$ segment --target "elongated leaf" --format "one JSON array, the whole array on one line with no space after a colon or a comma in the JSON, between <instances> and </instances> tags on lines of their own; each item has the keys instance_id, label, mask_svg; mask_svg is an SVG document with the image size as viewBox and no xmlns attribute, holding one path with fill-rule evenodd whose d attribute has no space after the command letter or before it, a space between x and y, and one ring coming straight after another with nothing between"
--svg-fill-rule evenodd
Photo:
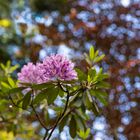
<instances>
[{"instance_id":1,"label":"elongated leaf","mask_svg":"<svg viewBox=\"0 0 140 140\"><path fill-rule=\"evenodd\" d=\"M60 122L59 127L60 133L62 131L64 127L67 123L68 119L68 117L64 117L62 121Z\"/></svg>"},{"instance_id":2,"label":"elongated leaf","mask_svg":"<svg viewBox=\"0 0 140 140\"><path fill-rule=\"evenodd\" d=\"M47 88L53 87L56 86L51 83L49 81L48 83L36 84L32 85L31 87L35 90L41 90Z\"/></svg>"},{"instance_id":3,"label":"elongated leaf","mask_svg":"<svg viewBox=\"0 0 140 140\"><path fill-rule=\"evenodd\" d=\"M92 112L96 115L99 115L99 110L97 105L92 99L91 95L87 92L86 96L85 97L85 107L86 105L88 109L94 111Z\"/></svg>"},{"instance_id":4,"label":"elongated leaf","mask_svg":"<svg viewBox=\"0 0 140 140\"><path fill-rule=\"evenodd\" d=\"M107 105L107 100L106 96L107 98L107 93L100 90L92 90L90 93L95 96L96 96L96 97L103 105Z\"/></svg>"},{"instance_id":5,"label":"elongated leaf","mask_svg":"<svg viewBox=\"0 0 140 140\"><path fill-rule=\"evenodd\" d=\"M77 69L75 69L78 74L78 78L80 81L88 79L87 78L87 77L85 73L79 69L75 68Z\"/></svg>"},{"instance_id":6,"label":"elongated leaf","mask_svg":"<svg viewBox=\"0 0 140 140\"><path fill-rule=\"evenodd\" d=\"M96 86L98 88L102 88L106 89L110 88L110 84L106 82L102 81L101 81L97 83Z\"/></svg>"},{"instance_id":7,"label":"elongated leaf","mask_svg":"<svg viewBox=\"0 0 140 140\"><path fill-rule=\"evenodd\" d=\"M91 108L93 112L96 116L98 116L100 112L98 107L96 103L97 102L92 102L92 108Z\"/></svg>"},{"instance_id":8,"label":"elongated leaf","mask_svg":"<svg viewBox=\"0 0 140 140\"><path fill-rule=\"evenodd\" d=\"M8 69L10 67L11 63L10 61L7 61L6 66Z\"/></svg>"},{"instance_id":9,"label":"elongated leaf","mask_svg":"<svg viewBox=\"0 0 140 140\"><path fill-rule=\"evenodd\" d=\"M1 63L0 65L3 71L5 71L6 67L5 68L4 64Z\"/></svg>"},{"instance_id":10,"label":"elongated leaf","mask_svg":"<svg viewBox=\"0 0 140 140\"><path fill-rule=\"evenodd\" d=\"M84 140L86 140L88 137L90 133L90 129L89 127L86 131L82 130L81 130L78 132L77 133L81 139L82 138Z\"/></svg>"},{"instance_id":11,"label":"elongated leaf","mask_svg":"<svg viewBox=\"0 0 140 140\"><path fill-rule=\"evenodd\" d=\"M98 96L99 95L105 97L107 97L107 93L101 90L95 89L91 90L90 89L90 94L94 96Z\"/></svg>"},{"instance_id":12,"label":"elongated leaf","mask_svg":"<svg viewBox=\"0 0 140 140\"><path fill-rule=\"evenodd\" d=\"M64 91L62 91L59 87L58 89L58 93L60 97L63 97L64 95Z\"/></svg>"},{"instance_id":13,"label":"elongated leaf","mask_svg":"<svg viewBox=\"0 0 140 140\"><path fill-rule=\"evenodd\" d=\"M75 116L72 116L70 122L69 126L70 130L70 134L72 138L75 138L76 134L77 127L75 118L73 117Z\"/></svg>"},{"instance_id":14,"label":"elongated leaf","mask_svg":"<svg viewBox=\"0 0 140 140\"><path fill-rule=\"evenodd\" d=\"M88 70L88 76L89 74L92 79L94 78L96 74L96 70L93 68L92 68Z\"/></svg>"},{"instance_id":15,"label":"elongated leaf","mask_svg":"<svg viewBox=\"0 0 140 140\"><path fill-rule=\"evenodd\" d=\"M80 107L82 103L81 99L78 100L78 98L73 104L74 106L78 108L79 107Z\"/></svg>"},{"instance_id":16,"label":"elongated leaf","mask_svg":"<svg viewBox=\"0 0 140 140\"><path fill-rule=\"evenodd\" d=\"M31 92L29 92L24 96L23 100L22 107L24 109L26 109L30 103L31 99Z\"/></svg>"},{"instance_id":17,"label":"elongated leaf","mask_svg":"<svg viewBox=\"0 0 140 140\"><path fill-rule=\"evenodd\" d=\"M47 95L46 96L47 92L47 88L46 90L44 90L36 96L33 102L34 104L38 104L39 103L44 99L46 99Z\"/></svg>"},{"instance_id":18,"label":"elongated leaf","mask_svg":"<svg viewBox=\"0 0 140 140\"><path fill-rule=\"evenodd\" d=\"M1 82L1 85L6 89L10 89L11 88L7 83L3 82Z\"/></svg>"},{"instance_id":19,"label":"elongated leaf","mask_svg":"<svg viewBox=\"0 0 140 140\"><path fill-rule=\"evenodd\" d=\"M99 53L98 49L95 53L95 57L97 57Z\"/></svg>"},{"instance_id":20,"label":"elongated leaf","mask_svg":"<svg viewBox=\"0 0 140 140\"><path fill-rule=\"evenodd\" d=\"M106 106L108 104L106 99L102 96L100 95L98 95L96 96L101 103Z\"/></svg>"},{"instance_id":21,"label":"elongated leaf","mask_svg":"<svg viewBox=\"0 0 140 140\"><path fill-rule=\"evenodd\" d=\"M19 66L20 65L14 65L16 66L12 66L9 71L10 71L10 73L14 72Z\"/></svg>"},{"instance_id":22,"label":"elongated leaf","mask_svg":"<svg viewBox=\"0 0 140 140\"><path fill-rule=\"evenodd\" d=\"M85 125L81 118L77 115L74 115L76 122L76 126L77 124L78 129L84 130L85 129Z\"/></svg>"},{"instance_id":23,"label":"elongated leaf","mask_svg":"<svg viewBox=\"0 0 140 140\"><path fill-rule=\"evenodd\" d=\"M94 58L94 48L95 47L91 46L89 52L90 59L93 60Z\"/></svg>"},{"instance_id":24,"label":"elongated leaf","mask_svg":"<svg viewBox=\"0 0 140 140\"><path fill-rule=\"evenodd\" d=\"M27 88L25 87L16 87L18 88L13 88L8 91L9 94L20 92L23 92L21 91Z\"/></svg>"},{"instance_id":25,"label":"elongated leaf","mask_svg":"<svg viewBox=\"0 0 140 140\"><path fill-rule=\"evenodd\" d=\"M95 58L94 61L96 63L102 60L105 56L103 53L102 55Z\"/></svg>"},{"instance_id":26,"label":"elongated leaf","mask_svg":"<svg viewBox=\"0 0 140 140\"><path fill-rule=\"evenodd\" d=\"M87 138L89 136L90 132L90 128L88 128L85 133L85 137Z\"/></svg>"},{"instance_id":27,"label":"elongated leaf","mask_svg":"<svg viewBox=\"0 0 140 140\"><path fill-rule=\"evenodd\" d=\"M22 103L23 99L23 98L17 101L17 105L20 105Z\"/></svg>"},{"instance_id":28,"label":"elongated leaf","mask_svg":"<svg viewBox=\"0 0 140 140\"><path fill-rule=\"evenodd\" d=\"M59 92L58 88L48 88L47 92L46 96L47 94L46 98L47 98L48 105L52 104L57 97L58 95L58 90Z\"/></svg>"},{"instance_id":29,"label":"elongated leaf","mask_svg":"<svg viewBox=\"0 0 140 140\"><path fill-rule=\"evenodd\" d=\"M11 87L15 87L15 83L12 78L8 77L8 81Z\"/></svg>"}]
</instances>

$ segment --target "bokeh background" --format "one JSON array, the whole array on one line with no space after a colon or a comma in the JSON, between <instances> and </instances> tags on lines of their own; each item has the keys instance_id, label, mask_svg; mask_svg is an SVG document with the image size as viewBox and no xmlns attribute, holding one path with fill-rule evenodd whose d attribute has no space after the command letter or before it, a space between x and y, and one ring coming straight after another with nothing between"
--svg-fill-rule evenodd
<instances>
[{"instance_id":1,"label":"bokeh background","mask_svg":"<svg viewBox=\"0 0 140 140\"><path fill-rule=\"evenodd\" d=\"M0 0L0 62L5 63L10 59L13 65L19 64L21 68L25 64L30 61L36 62L53 53L57 53L64 54L75 61L76 65L82 68L84 67L84 62L82 61L83 53L88 51L91 45L92 45L102 53L106 55L104 60L100 64L106 72L108 72L110 76L109 81L112 87L108 91L108 106L101 108L103 114L97 117L92 116L89 124L92 129L91 133L95 138L95 140L140 140L140 0ZM66 135L64 134L62 139L67 140ZM4 127L0 124L1 131Z\"/></svg>"}]
</instances>

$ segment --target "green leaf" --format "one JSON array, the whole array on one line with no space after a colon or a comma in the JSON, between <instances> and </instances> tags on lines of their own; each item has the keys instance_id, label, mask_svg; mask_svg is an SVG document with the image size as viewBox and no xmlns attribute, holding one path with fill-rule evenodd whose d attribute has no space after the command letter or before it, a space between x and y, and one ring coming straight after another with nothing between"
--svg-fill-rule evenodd
<instances>
[{"instance_id":1,"label":"green leaf","mask_svg":"<svg viewBox=\"0 0 140 140\"><path fill-rule=\"evenodd\" d=\"M14 65L16 66L12 66L9 71L11 72L9 73L13 73L18 67L19 69L19 65Z\"/></svg>"},{"instance_id":2,"label":"green leaf","mask_svg":"<svg viewBox=\"0 0 140 140\"><path fill-rule=\"evenodd\" d=\"M106 96L107 98L107 93L100 90L92 90L91 93L92 95L96 96L96 97L103 105L107 105L108 104L107 101Z\"/></svg>"},{"instance_id":3,"label":"green leaf","mask_svg":"<svg viewBox=\"0 0 140 140\"><path fill-rule=\"evenodd\" d=\"M79 69L77 68L75 69L78 75L78 79L81 81L84 80L88 79L87 78L86 74L82 71Z\"/></svg>"},{"instance_id":4,"label":"green leaf","mask_svg":"<svg viewBox=\"0 0 140 140\"><path fill-rule=\"evenodd\" d=\"M64 127L67 123L68 119L67 115L66 118L65 116L61 122L60 121L59 128L60 132L62 132Z\"/></svg>"},{"instance_id":5,"label":"green leaf","mask_svg":"<svg viewBox=\"0 0 140 140\"><path fill-rule=\"evenodd\" d=\"M105 56L103 53L102 55L95 58L94 61L96 63L102 60Z\"/></svg>"},{"instance_id":6,"label":"green leaf","mask_svg":"<svg viewBox=\"0 0 140 140\"><path fill-rule=\"evenodd\" d=\"M5 82L1 82L1 86L2 84L3 88L8 89L12 88L6 83Z\"/></svg>"},{"instance_id":7,"label":"green leaf","mask_svg":"<svg viewBox=\"0 0 140 140\"><path fill-rule=\"evenodd\" d=\"M46 82L48 83L36 84L31 85L31 88L35 90L40 90L52 87L56 86L52 83L54 82Z\"/></svg>"},{"instance_id":8,"label":"green leaf","mask_svg":"<svg viewBox=\"0 0 140 140\"><path fill-rule=\"evenodd\" d=\"M86 129L85 128L85 125L82 119L77 115L73 116L75 117L77 127L82 130Z\"/></svg>"},{"instance_id":9,"label":"green leaf","mask_svg":"<svg viewBox=\"0 0 140 140\"><path fill-rule=\"evenodd\" d=\"M95 115L99 115L99 110L97 104L96 105L95 101L93 101L91 96L88 91L85 95L84 99L85 101L85 106L90 110L92 110Z\"/></svg>"},{"instance_id":10,"label":"green leaf","mask_svg":"<svg viewBox=\"0 0 140 140\"><path fill-rule=\"evenodd\" d=\"M90 94L94 96L100 95L104 97L107 97L107 93L101 90L95 89L91 90L90 89Z\"/></svg>"},{"instance_id":11,"label":"green leaf","mask_svg":"<svg viewBox=\"0 0 140 140\"><path fill-rule=\"evenodd\" d=\"M42 92L38 94L37 95L34 100L33 103L36 104L41 103L39 102L43 101L43 99L46 99L46 95L47 97L46 93L47 95L47 89Z\"/></svg>"},{"instance_id":12,"label":"green leaf","mask_svg":"<svg viewBox=\"0 0 140 140\"><path fill-rule=\"evenodd\" d=\"M22 103L23 99L23 98L17 101L17 105L20 105Z\"/></svg>"},{"instance_id":13,"label":"green leaf","mask_svg":"<svg viewBox=\"0 0 140 140\"><path fill-rule=\"evenodd\" d=\"M94 48L95 47L91 46L89 52L90 59L93 60L94 58Z\"/></svg>"},{"instance_id":14,"label":"green leaf","mask_svg":"<svg viewBox=\"0 0 140 140\"><path fill-rule=\"evenodd\" d=\"M77 126L76 125L76 121L73 115L72 115L69 126L70 130L70 134L72 138L75 138L76 134Z\"/></svg>"},{"instance_id":15,"label":"green leaf","mask_svg":"<svg viewBox=\"0 0 140 140\"><path fill-rule=\"evenodd\" d=\"M96 96L101 103L106 106L108 104L106 99L102 96L100 95L96 95Z\"/></svg>"},{"instance_id":16,"label":"green leaf","mask_svg":"<svg viewBox=\"0 0 140 140\"><path fill-rule=\"evenodd\" d=\"M91 79L90 75L88 75L87 80L89 82L91 82L92 79Z\"/></svg>"},{"instance_id":17,"label":"green leaf","mask_svg":"<svg viewBox=\"0 0 140 140\"><path fill-rule=\"evenodd\" d=\"M21 91L27 88L25 87L16 87L18 88L13 88L8 91L9 94L20 92L23 92Z\"/></svg>"},{"instance_id":18,"label":"green leaf","mask_svg":"<svg viewBox=\"0 0 140 140\"><path fill-rule=\"evenodd\" d=\"M89 128L85 131L81 130L78 132L77 133L81 139L82 138L84 140L86 140L88 137L90 133L90 128Z\"/></svg>"},{"instance_id":19,"label":"green leaf","mask_svg":"<svg viewBox=\"0 0 140 140\"><path fill-rule=\"evenodd\" d=\"M99 53L98 49L95 53L95 57L97 57Z\"/></svg>"},{"instance_id":20,"label":"green leaf","mask_svg":"<svg viewBox=\"0 0 140 140\"><path fill-rule=\"evenodd\" d=\"M47 94L46 98L47 98L48 105L52 104L57 97L58 95L58 90L59 92L58 88L48 88L47 92L46 96Z\"/></svg>"},{"instance_id":21,"label":"green leaf","mask_svg":"<svg viewBox=\"0 0 140 140\"><path fill-rule=\"evenodd\" d=\"M98 88L102 88L106 89L110 88L110 84L106 82L103 81L99 81L101 82L96 83L96 87Z\"/></svg>"},{"instance_id":22,"label":"green leaf","mask_svg":"<svg viewBox=\"0 0 140 140\"><path fill-rule=\"evenodd\" d=\"M64 95L64 91L62 91L59 87L59 89L58 93L60 97L63 97Z\"/></svg>"},{"instance_id":23,"label":"green leaf","mask_svg":"<svg viewBox=\"0 0 140 140\"><path fill-rule=\"evenodd\" d=\"M28 105L30 104L31 98L31 91L27 93L26 94L23 99L22 107L23 109L27 109Z\"/></svg>"},{"instance_id":24,"label":"green leaf","mask_svg":"<svg viewBox=\"0 0 140 140\"><path fill-rule=\"evenodd\" d=\"M15 87L15 83L11 77L8 77L8 81L11 87Z\"/></svg>"},{"instance_id":25,"label":"green leaf","mask_svg":"<svg viewBox=\"0 0 140 140\"><path fill-rule=\"evenodd\" d=\"M108 74L104 74L100 73L98 75L97 81L101 81L108 78L109 77Z\"/></svg>"},{"instance_id":26,"label":"green leaf","mask_svg":"<svg viewBox=\"0 0 140 140\"><path fill-rule=\"evenodd\" d=\"M6 67L5 68L4 64L1 63L0 65L3 71L5 71Z\"/></svg>"},{"instance_id":27,"label":"green leaf","mask_svg":"<svg viewBox=\"0 0 140 140\"><path fill-rule=\"evenodd\" d=\"M80 118L86 122L89 118L90 117L86 114L84 113L86 112L82 112L82 109L77 109L76 111L76 115L80 117Z\"/></svg>"},{"instance_id":28,"label":"green leaf","mask_svg":"<svg viewBox=\"0 0 140 140\"><path fill-rule=\"evenodd\" d=\"M90 132L90 128L88 128L85 133L85 139L89 136Z\"/></svg>"},{"instance_id":29,"label":"green leaf","mask_svg":"<svg viewBox=\"0 0 140 140\"><path fill-rule=\"evenodd\" d=\"M92 79L94 78L96 74L96 70L93 68L92 68L88 70L88 76L89 74Z\"/></svg>"},{"instance_id":30,"label":"green leaf","mask_svg":"<svg viewBox=\"0 0 140 140\"><path fill-rule=\"evenodd\" d=\"M38 94L35 98L33 102L34 104L38 104L40 102L44 99L47 99L48 105L52 104L57 97L58 95L58 90L59 92L58 87L54 87L54 85L51 85L50 87L43 90L39 93Z\"/></svg>"},{"instance_id":31,"label":"green leaf","mask_svg":"<svg viewBox=\"0 0 140 140\"><path fill-rule=\"evenodd\" d=\"M6 66L8 68L10 68L11 62L9 61L7 61Z\"/></svg>"}]
</instances>

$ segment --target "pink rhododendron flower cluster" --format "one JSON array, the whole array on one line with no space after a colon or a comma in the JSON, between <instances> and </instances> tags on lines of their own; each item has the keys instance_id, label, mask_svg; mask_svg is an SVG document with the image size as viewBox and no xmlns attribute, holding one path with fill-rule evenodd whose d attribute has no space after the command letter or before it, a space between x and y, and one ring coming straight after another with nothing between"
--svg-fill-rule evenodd
<instances>
[{"instance_id":1,"label":"pink rhododendron flower cluster","mask_svg":"<svg viewBox=\"0 0 140 140\"><path fill-rule=\"evenodd\" d=\"M35 65L31 63L27 63L29 64L23 66L20 73L18 73L18 79L20 82L27 83L37 83L37 84L59 79L60 80L70 81L71 80L77 79L77 74L75 70L74 69L74 63L73 63L65 57L62 55L56 54L58 55L51 55L51 56L46 58L42 63L38 63Z\"/></svg>"}]
</instances>

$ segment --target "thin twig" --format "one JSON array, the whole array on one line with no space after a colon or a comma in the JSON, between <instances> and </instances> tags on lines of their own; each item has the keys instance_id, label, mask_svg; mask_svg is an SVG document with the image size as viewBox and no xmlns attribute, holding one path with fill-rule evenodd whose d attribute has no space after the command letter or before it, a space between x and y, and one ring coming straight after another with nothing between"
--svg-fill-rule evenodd
<instances>
[{"instance_id":1,"label":"thin twig","mask_svg":"<svg viewBox=\"0 0 140 140\"><path fill-rule=\"evenodd\" d=\"M9 98L14 106L16 107L24 110L31 113L30 111L21 107L16 104L10 94L9 97Z\"/></svg>"},{"instance_id":2,"label":"thin twig","mask_svg":"<svg viewBox=\"0 0 140 140\"><path fill-rule=\"evenodd\" d=\"M39 115L36 111L33 105L32 104L30 105L33 110L34 114L35 112L36 117L40 123L42 127L46 130L48 130L48 129L45 125L41 119Z\"/></svg>"},{"instance_id":3,"label":"thin twig","mask_svg":"<svg viewBox=\"0 0 140 140\"><path fill-rule=\"evenodd\" d=\"M83 90L83 88L80 88L76 90L71 92L70 95L71 96L72 96L79 93L79 92Z\"/></svg>"},{"instance_id":4,"label":"thin twig","mask_svg":"<svg viewBox=\"0 0 140 140\"><path fill-rule=\"evenodd\" d=\"M34 93L33 95L32 93L32 100L30 105L32 109L36 116L36 117L40 124L45 130L45 134L43 140L45 140L47 136L48 132L48 131L51 129L46 127L46 126L40 117L40 116L37 112L33 104ZM33 90L33 92L34 92L34 91Z\"/></svg>"},{"instance_id":5,"label":"thin twig","mask_svg":"<svg viewBox=\"0 0 140 140\"><path fill-rule=\"evenodd\" d=\"M49 140L52 135L52 134L60 121L63 117L64 116L67 109L70 95L69 96L69 91L65 91L67 92L66 102L65 107L62 114L60 116L53 127L47 139L48 140Z\"/></svg>"}]
</instances>

